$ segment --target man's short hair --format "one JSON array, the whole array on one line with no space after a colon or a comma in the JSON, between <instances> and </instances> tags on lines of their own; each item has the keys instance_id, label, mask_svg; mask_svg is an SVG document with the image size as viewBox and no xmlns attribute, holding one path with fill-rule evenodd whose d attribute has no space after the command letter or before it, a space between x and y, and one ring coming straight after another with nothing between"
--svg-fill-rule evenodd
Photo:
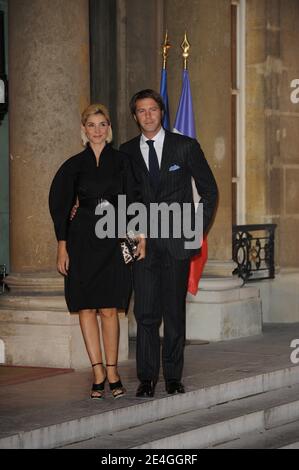
<instances>
[{"instance_id":1,"label":"man's short hair","mask_svg":"<svg viewBox=\"0 0 299 470\"><path fill-rule=\"evenodd\" d=\"M136 113L136 102L139 100L147 98L152 98L157 104L162 112L163 114L165 111L165 106L161 95L157 92L151 89L144 89L134 94L130 101L130 105L129 103L131 114L134 116Z\"/></svg>"}]
</instances>

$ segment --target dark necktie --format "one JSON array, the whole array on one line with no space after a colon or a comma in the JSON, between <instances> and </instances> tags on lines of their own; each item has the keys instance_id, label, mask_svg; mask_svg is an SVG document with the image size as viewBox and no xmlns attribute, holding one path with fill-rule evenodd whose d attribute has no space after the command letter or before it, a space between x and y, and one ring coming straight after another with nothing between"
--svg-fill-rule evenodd
<instances>
[{"instance_id":1,"label":"dark necktie","mask_svg":"<svg viewBox=\"0 0 299 470\"><path fill-rule=\"evenodd\" d=\"M148 144L149 148L149 171L151 183L154 188L157 189L159 184L160 175L160 171L158 159L154 146L154 141L152 140L147 140L146 143Z\"/></svg>"}]
</instances>

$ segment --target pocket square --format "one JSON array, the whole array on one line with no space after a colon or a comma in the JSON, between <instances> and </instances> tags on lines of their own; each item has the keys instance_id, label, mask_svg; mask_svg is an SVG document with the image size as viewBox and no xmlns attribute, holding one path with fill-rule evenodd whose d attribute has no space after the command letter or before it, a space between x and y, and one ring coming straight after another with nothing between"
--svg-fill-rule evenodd
<instances>
[{"instance_id":1,"label":"pocket square","mask_svg":"<svg viewBox=\"0 0 299 470\"><path fill-rule=\"evenodd\" d=\"M179 166L175 164L169 167L169 171L175 171L181 168L179 167L181 166Z\"/></svg>"}]
</instances>

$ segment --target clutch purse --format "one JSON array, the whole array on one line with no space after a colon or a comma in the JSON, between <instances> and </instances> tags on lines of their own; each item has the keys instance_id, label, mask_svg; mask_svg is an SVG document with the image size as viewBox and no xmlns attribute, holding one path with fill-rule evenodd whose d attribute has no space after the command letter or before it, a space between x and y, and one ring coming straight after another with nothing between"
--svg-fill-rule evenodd
<instances>
[{"instance_id":1,"label":"clutch purse","mask_svg":"<svg viewBox=\"0 0 299 470\"><path fill-rule=\"evenodd\" d=\"M133 263L137 258L136 252L138 244L138 240L135 239L134 233L131 231L126 234L126 238L123 239L120 244L121 248L122 254L125 264Z\"/></svg>"}]
</instances>

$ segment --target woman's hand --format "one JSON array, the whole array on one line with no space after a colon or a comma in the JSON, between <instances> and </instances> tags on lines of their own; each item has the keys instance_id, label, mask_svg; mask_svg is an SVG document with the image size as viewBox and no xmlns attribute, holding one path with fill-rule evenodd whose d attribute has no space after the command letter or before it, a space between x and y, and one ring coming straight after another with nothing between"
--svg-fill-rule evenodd
<instances>
[{"instance_id":1,"label":"woman's hand","mask_svg":"<svg viewBox=\"0 0 299 470\"><path fill-rule=\"evenodd\" d=\"M69 264L69 257L66 248L66 242L64 241L60 241L58 242L57 255L57 271L63 275L67 275L68 274Z\"/></svg>"},{"instance_id":2,"label":"woman's hand","mask_svg":"<svg viewBox=\"0 0 299 470\"><path fill-rule=\"evenodd\" d=\"M139 235L135 237L138 239L138 243L136 251L137 261L138 261L145 258L146 254L146 240L144 236L143 235Z\"/></svg>"}]
</instances>

